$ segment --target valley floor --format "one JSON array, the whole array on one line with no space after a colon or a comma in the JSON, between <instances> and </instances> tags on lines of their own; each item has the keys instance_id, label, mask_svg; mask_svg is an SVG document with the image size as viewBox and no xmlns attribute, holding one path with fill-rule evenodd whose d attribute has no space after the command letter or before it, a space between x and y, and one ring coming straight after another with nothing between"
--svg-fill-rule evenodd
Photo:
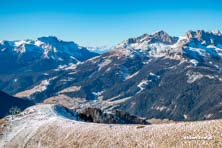
<instances>
[{"instance_id":1,"label":"valley floor","mask_svg":"<svg viewBox=\"0 0 222 148\"><path fill-rule=\"evenodd\" d=\"M97 147L101 148L108 147L185 147L222 147L222 120L201 121L193 122L187 122L147 125L120 125L106 124L86 123L75 120L75 116L68 115L63 108L59 108L54 105L37 105L27 109L12 120L10 116L0 122L0 147L5 148L43 148L53 148L57 147L61 148L85 147Z\"/></svg>"}]
</instances>

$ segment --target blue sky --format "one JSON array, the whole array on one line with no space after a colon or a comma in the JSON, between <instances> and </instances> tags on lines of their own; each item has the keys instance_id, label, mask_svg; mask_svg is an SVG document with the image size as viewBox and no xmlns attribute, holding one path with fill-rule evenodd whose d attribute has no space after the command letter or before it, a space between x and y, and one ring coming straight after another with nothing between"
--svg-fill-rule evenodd
<instances>
[{"instance_id":1,"label":"blue sky","mask_svg":"<svg viewBox=\"0 0 222 148\"><path fill-rule=\"evenodd\" d=\"M217 29L222 30L222 0L0 0L0 40L34 39L41 36L53 35L65 40L73 40L81 45L90 46L114 45L130 37L135 37L145 33L152 33L158 30L164 30L171 35L179 36L184 35L186 31L201 29L210 30Z\"/></svg>"}]
</instances>

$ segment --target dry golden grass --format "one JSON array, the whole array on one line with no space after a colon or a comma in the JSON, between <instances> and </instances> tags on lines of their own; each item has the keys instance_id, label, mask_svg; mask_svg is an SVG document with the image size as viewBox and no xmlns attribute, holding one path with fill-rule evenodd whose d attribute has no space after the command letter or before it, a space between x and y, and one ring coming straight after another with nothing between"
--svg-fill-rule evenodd
<instances>
[{"instance_id":1,"label":"dry golden grass","mask_svg":"<svg viewBox=\"0 0 222 148\"><path fill-rule=\"evenodd\" d=\"M5 120L4 119L0 119L0 126L4 124L5 122Z\"/></svg>"},{"instance_id":2,"label":"dry golden grass","mask_svg":"<svg viewBox=\"0 0 222 148\"><path fill-rule=\"evenodd\" d=\"M147 121L152 124L157 124L170 123L174 123L174 121L166 119L157 119L153 118L148 120Z\"/></svg>"},{"instance_id":3,"label":"dry golden grass","mask_svg":"<svg viewBox=\"0 0 222 148\"><path fill-rule=\"evenodd\" d=\"M64 94L60 94L56 96L53 96L45 100L44 101L45 104L56 104L61 105L68 108L74 108L78 107L80 103L85 102L86 100L82 98L77 98L73 99Z\"/></svg>"},{"instance_id":4,"label":"dry golden grass","mask_svg":"<svg viewBox=\"0 0 222 148\"><path fill-rule=\"evenodd\" d=\"M38 146L43 147L47 147L52 148L57 147L61 148L86 147L94 147L98 148L113 147L156 147L161 147L165 148L170 147L222 147L222 120L209 121L197 122L175 123L166 124L150 125L145 126L141 125L112 125L100 124L88 123L72 122L65 120L57 120L37 128L39 129L27 140L27 135L23 136L21 135L14 138L6 147L24 147L33 148Z\"/></svg>"},{"instance_id":5,"label":"dry golden grass","mask_svg":"<svg viewBox=\"0 0 222 148\"><path fill-rule=\"evenodd\" d=\"M0 119L0 137L1 139L5 130L6 124L5 126L6 122L4 119Z\"/></svg>"},{"instance_id":6,"label":"dry golden grass","mask_svg":"<svg viewBox=\"0 0 222 148\"><path fill-rule=\"evenodd\" d=\"M136 127L137 129L146 127L144 125L140 125Z\"/></svg>"},{"instance_id":7,"label":"dry golden grass","mask_svg":"<svg viewBox=\"0 0 222 148\"><path fill-rule=\"evenodd\" d=\"M88 123L71 120L62 116L57 115L54 109L54 105L45 104L43 105L40 104L26 109L21 115L13 120L6 121L2 139L0 135L0 147L9 148L61 148L73 148L78 147L89 148L93 147L98 148L104 148L108 147L115 148L132 148L136 147L141 148L150 148L187 147L222 147L222 120L201 121L193 122L166 123L162 124L144 125L121 125ZM59 113L65 113L61 109Z\"/></svg>"}]
</instances>

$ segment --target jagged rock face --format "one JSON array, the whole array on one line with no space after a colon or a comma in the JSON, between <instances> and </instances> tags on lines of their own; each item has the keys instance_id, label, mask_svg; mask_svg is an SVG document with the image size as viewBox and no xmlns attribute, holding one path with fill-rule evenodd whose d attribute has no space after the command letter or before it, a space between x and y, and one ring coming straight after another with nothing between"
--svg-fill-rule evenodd
<instances>
[{"instance_id":1,"label":"jagged rock face","mask_svg":"<svg viewBox=\"0 0 222 148\"><path fill-rule=\"evenodd\" d=\"M54 70L47 72L47 75L38 74L28 75L16 75L19 79L14 83L15 76L1 78L0 88L7 90L7 92L35 100L36 102L49 101L60 104L65 104L71 108L78 106L84 107L89 105L107 111L118 109L122 110L131 114L149 118L155 118L175 120L200 120L222 118L222 112L221 110L222 106L221 90L222 84L222 49L221 34L203 31L195 31L182 38L172 37L163 32L155 33L151 35L146 34L136 38L126 40L119 44L113 49L106 53L75 65L70 65ZM30 77L34 78L33 82L27 81ZM215 41L215 45L211 44L210 40ZM28 82L28 87L21 87Z\"/></svg>"},{"instance_id":2,"label":"jagged rock face","mask_svg":"<svg viewBox=\"0 0 222 148\"><path fill-rule=\"evenodd\" d=\"M190 31L186 33L186 37L190 40L196 40L200 42L204 45L217 45L222 43L222 37L220 32L207 32L203 30L200 30L196 31Z\"/></svg>"},{"instance_id":3,"label":"jagged rock face","mask_svg":"<svg viewBox=\"0 0 222 148\"><path fill-rule=\"evenodd\" d=\"M128 47L129 45L137 43L138 44L147 43L145 44L159 43L168 44L166 45L170 44L174 44L178 39L178 37L173 37L169 36L166 32L162 31L158 31L160 32L157 32L151 35L145 34L141 36L134 38L130 38L128 39L122 43L116 46L119 48L121 47L124 48Z\"/></svg>"},{"instance_id":4,"label":"jagged rock face","mask_svg":"<svg viewBox=\"0 0 222 148\"><path fill-rule=\"evenodd\" d=\"M112 113L106 113L101 110L97 108L96 108L86 107L88 108L81 109L78 113L80 120L82 120L88 122L102 123L117 124L147 124L149 123L145 120L141 118L134 116L131 115L125 112L118 110L113 110Z\"/></svg>"},{"instance_id":5,"label":"jagged rock face","mask_svg":"<svg viewBox=\"0 0 222 148\"><path fill-rule=\"evenodd\" d=\"M165 44L171 44L175 43L178 39L177 37L173 37L169 36L166 32L162 31L161 31L154 33L152 37L153 39L152 43L159 42L161 42Z\"/></svg>"}]
</instances>

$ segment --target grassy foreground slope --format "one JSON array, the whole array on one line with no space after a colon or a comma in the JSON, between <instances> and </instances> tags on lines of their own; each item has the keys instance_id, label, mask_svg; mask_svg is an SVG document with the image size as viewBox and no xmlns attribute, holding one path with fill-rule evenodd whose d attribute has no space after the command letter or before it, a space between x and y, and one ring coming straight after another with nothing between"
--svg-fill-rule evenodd
<instances>
[{"instance_id":1,"label":"grassy foreground slope","mask_svg":"<svg viewBox=\"0 0 222 148\"><path fill-rule=\"evenodd\" d=\"M27 109L12 120L10 117L4 119L5 121L0 123L1 130L0 131L0 147L4 147L8 148L15 147L27 148L46 147L52 148L59 147L63 148L76 147L97 147L101 148L108 147L181 147L222 147L222 120L201 121L195 122L186 122L162 124L150 125L120 125L106 124L86 123L75 120L75 116L69 114L62 107L58 107L54 105L37 105Z\"/></svg>"}]
</instances>

